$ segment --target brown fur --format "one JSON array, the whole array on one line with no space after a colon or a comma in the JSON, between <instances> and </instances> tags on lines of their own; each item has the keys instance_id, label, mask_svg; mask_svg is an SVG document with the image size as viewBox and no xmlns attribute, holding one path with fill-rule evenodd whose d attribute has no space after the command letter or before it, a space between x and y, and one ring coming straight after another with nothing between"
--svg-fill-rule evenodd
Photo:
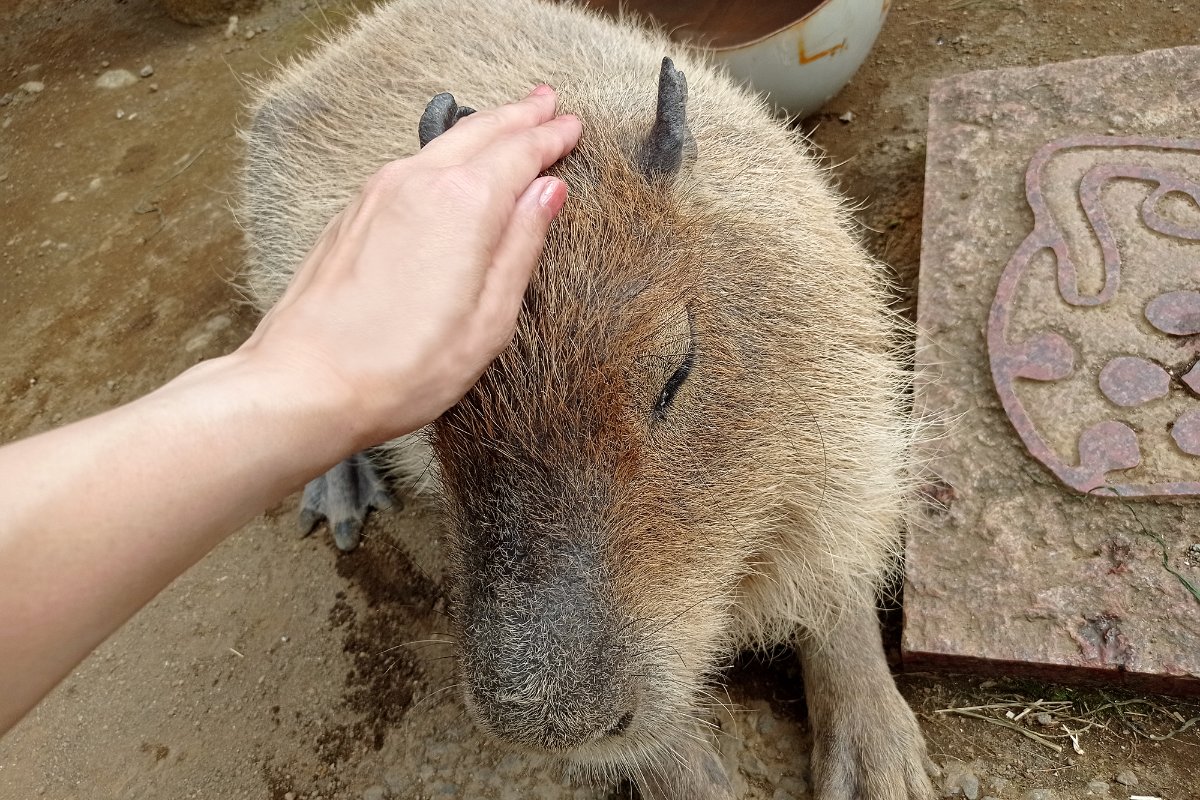
<instances>
[{"instance_id":1,"label":"brown fur","mask_svg":"<svg viewBox=\"0 0 1200 800\"><path fill-rule=\"evenodd\" d=\"M270 306L325 223L382 162L414 152L416 122L431 95L449 90L468 106L487 107L519 96L539 80L557 87L562 108L582 117L586 135L576 151L552 170L569 184L572 198L552 230L513 342L470 393L427 431L448 516L466 698L480 723L505 739L561 755L597 772L636 774L648 796L728 797L709 752L690 738L715 669L736 649L796 640L802 652L817 739L813 779L823 799L924 797L929 791L919 730L888 676L873 615L874 592L894 562L907 489L910 430L901 403L905 381L894 356L896 321L888 315L878 270L854 239L846 212L798 137L770 118L763 104L689 52L633 25L618 26L575 7L507 0L467 7L447 0L410 0L381 7L346 36L287 69L260 93L248 140L244 215L251 251L250 287L263 308ZM670 53L690 83L688 120L697 152L672 181L650 180L639 173L637 153L653 118L658 61ZM427 439L420 435L389 444L398 477L426 474ZM695 364L665 413L655 413L658 395L692 348ZM673 752L695 767L679 772Z\"/></svg>"}]
</instances>

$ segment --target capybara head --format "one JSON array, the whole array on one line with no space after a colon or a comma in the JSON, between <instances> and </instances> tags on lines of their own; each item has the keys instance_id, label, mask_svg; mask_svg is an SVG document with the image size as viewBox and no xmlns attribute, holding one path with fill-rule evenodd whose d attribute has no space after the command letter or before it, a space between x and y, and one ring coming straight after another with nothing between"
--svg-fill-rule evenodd
<instances>
[{"instance_id":1,"label":"capybara head","mask_svg":"<svg viewBox=\"0 0 1200 800\"><path fill-rule=\"evenodd\" d=\"M514 341L463 400L436 422L433 437L450 517L453 591L467 701L482 726L501 739L591 764L643 758L665 747L693 708L728 637L731 604L762 543L739 524L751 497L743 497L768 436L758 410L768 401L744 307L755 280L741 277L764 242L759 231L716 219L701 198L688 196L688 171L694 167L696 144L686 126L686 84L669 60L664 60L657 111L648 105L644 119L588 127L579 148L554 170L570 187L571 199L554 226L527 294ZM430 106L452 124L444 99Z\"/></svg>"}]
</instances>

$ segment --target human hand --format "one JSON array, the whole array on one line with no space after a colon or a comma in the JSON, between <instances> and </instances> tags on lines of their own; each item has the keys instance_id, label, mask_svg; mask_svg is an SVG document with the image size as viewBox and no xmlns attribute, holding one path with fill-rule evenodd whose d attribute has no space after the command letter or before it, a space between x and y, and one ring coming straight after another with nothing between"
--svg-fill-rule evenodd
<instances>
[{"instance_id":1,"label":"human hand","mask_svg":"<svg viewBox=\"0 0 1200 800\"><path fill-rule=\"evenodd\" d=\"M368 180L359 196L327 226L284 294L238 352L255 362L256 368L285 373L307 392L338 391L366 447L414 430L437 417L464 394L511 339L524 292L550 224L566 200L566 186L556 178L536 176L575 147L581 132L580 121L571 115L555 116L555 95L549 86L539 86L522 101L467 116L413 157L389 163Z\"/></svg>"}]
</instances>

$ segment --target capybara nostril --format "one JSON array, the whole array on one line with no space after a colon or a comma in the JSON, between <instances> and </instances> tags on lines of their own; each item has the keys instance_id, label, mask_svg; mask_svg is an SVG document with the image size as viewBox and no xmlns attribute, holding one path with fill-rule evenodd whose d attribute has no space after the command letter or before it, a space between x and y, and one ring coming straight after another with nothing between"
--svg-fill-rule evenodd
<instances>
[{"instance_id":1,"label":"capybara nostril","mask_svg":"<svg viewBox=\"0 0 1200 800\"><path fill-rule=\"evenodd\" d=\"M634 712L630 711L625 713L605 735L609 737L619 736L627 730L632 723L634 716Z\"/></svg>"}]
</instances>

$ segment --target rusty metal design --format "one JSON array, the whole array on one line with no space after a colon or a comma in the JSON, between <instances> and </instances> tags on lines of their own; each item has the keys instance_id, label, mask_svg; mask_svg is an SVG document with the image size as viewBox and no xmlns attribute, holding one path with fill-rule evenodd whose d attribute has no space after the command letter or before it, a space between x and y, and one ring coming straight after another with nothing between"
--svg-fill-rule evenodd
<instances>
[{"instance_id":1,"label":"rusty metal design","mask_svg":"<svg viewBox=\"0 0 1200 800\"><path fill-rule=\"evenodd\" d=\"M1178 291L1162 294L1147 305L1145 315L1148 321L1156 328L1166 334L1182 336L1200 334L1200 291Z\"/></svg>"},{"instance_id":2,"label":"rusty metal design","mask_svg":"<svg viewBox=\"0 0 1200 800\"><path fill-rule=\"evenodd\" d=\"M1178 418L1172 428L1172 436L1182 451L1200 457L1200 410L1189 410Z\"/></svg>"},{"instance_id":3,"label":"rusty metal design","mask_svg":"<svg viewBox=\"0 0 1200 800\"><path fill-rule=\"evenodd\" d=\"M1140 307L1144 336L1170 340L1171 364L1138 351L1137 336L1129 336L1125 352L1104 354L1095 341L1073 339L1067 329L1049 330L1052 322L1040 323L1042 330L1018 331L1018 302L1065 308L1065 313L1116 316L1112 310L1136 295L1131 288L1122 296L1124 278L1137 288L1137 273L1123 276L1122 237L1105 204L1106 191L1117 182L1135 181L1149 189L1135 216L1146 229L1171 242L1166 261L1154 264L1155 286L1194 280L1200 263L1200 227L1163 215L1163 204L1168 197L1189 201L1200 220L1200 140L1141 137L1080 136L1057 140L1040 148L1026 171L1026 196L1034 216L1034 228L1010 259L1001 276L988 320L987 337L992 377L1006 413L1030 454L1070 487L1084 493L1133 497L1200 495L1200 315L1200 286L1172 285ZM1047 177L1048 164L1063 153L1077 154L1100 153L1081 175L1076 194L1080 216L1091 238L1068 236L1054 216L1045 188L1063 174ZM1107 402L1107 420L1075 413L1068 403L1056 405L1022 389L1022 382L1053 383L1070 380L1074 392L1084 378ZM1184 410L1166 425L1170 436L1163 436L1162 425L1151 431L1131 422L1129 414L1163 405ZM1023 289L1034 277L1033 265L1053 261L1058 298ZM1143 447L1169 449L1176 474L1160 475L1145 464ZM1052 445L1049 427L1073 430L1078 423L1074 452L1063 452L1062 435ZM1080 279L1081 269L1101 277L1096 289ZM1089 248L1099 254L1088 263ZM1088 325L1107 318L1092 316Z\"/></svg>"},{"instance_id":4,"label":"rusty metal design","mask_svg":"<svg viewBox=\"0 0 1200 800\"><path fill-rule=\"evenodd\" d=\"M1165 396L1169 392L1171 379L1168 372L1158 365L1143 358L1128 356L1120 356L1109 361L1101 371L1099 382L1102 393L1114 404L1123 407L1134 407Z\"/></svg>"}]
</instances>

